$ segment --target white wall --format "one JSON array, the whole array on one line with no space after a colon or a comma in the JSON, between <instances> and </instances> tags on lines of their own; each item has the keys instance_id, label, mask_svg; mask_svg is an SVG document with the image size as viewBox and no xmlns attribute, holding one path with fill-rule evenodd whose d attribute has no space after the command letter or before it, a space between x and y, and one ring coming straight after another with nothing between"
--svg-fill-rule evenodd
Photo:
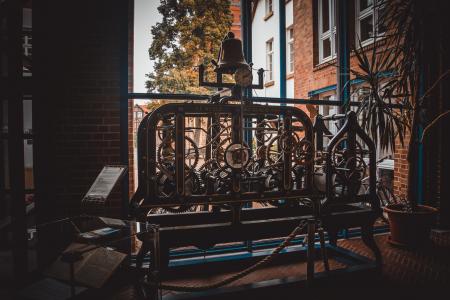
<instances>
[{"instance_id":1,"label":"white wall","mask_svg":"<svg viewBox=\"0 0 450 300\"><path fill-rule=\"evenodd\" d=\"M266 69L266 42L272 38L273 38L274 59L273 62L273 76L275 84L262 90L254 90L254 96L279 97L280 95L280 81L279 76L280 72L279 63L280 59L279 34L278 24L279 24L279 0L273 0L273 15L265 21L265 0L259 0L252 23L252 56L253 68L256 69L262 68ZM292 25L293 21L293 1L289 1L286 5L286 28ZM294 98L294 79L292 78L286 81L287 93L288 98ZM254 78L258 77L255 69L254 74ZM288 51L288 47L286 47L286 51Z\"/></svg>"}]
</instances>

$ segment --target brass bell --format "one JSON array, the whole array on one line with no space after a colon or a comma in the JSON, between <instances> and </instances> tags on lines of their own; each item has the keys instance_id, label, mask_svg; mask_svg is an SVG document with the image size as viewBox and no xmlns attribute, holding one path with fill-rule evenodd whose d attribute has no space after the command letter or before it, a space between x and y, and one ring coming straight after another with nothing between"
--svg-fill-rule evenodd
<instances>
[{"instance_id":1,"label":"brass bell","mask_svg":"<svg viewBox=\"0 0 450 300\"><path fill-rule=\"evenodd\" d=\"M234 34L232 32L228 32L228 33L223 40L221 46L219 53L217 68L215 70L216 72L224 74L234 74L237 69L244 67L249 69L249 66L244 57L243 51L242 44L241 40L235 38Z\"/></svg>"}]
</instances>

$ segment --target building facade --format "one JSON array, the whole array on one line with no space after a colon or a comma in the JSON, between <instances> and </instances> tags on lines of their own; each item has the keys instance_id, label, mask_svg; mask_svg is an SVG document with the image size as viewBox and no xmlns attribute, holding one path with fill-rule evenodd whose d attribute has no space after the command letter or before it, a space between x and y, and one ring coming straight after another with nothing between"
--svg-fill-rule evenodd
<instances>
[{"instance_id":1,"label":"building facade","mask_svg":"<svg viewBox=\"0 0 450 300\"><path fill-rule=\"evenodd\" d=\"M280 97L280 41L279 24L280 12L279 1L273 0L261 0L253 2L252 31L252 62L255 69L263 68L266 70L264 74L264 90L254 90L254 96L276 97ZM286 59L286 75L284 79L286 86L286 98L294 98L294 62L295 58L294 51L294 18L293 9L295 0L286 1L285 7L286 25L285 31L286 37L286 51L285 55Z\"/></svg>"},{"instance_id":2,"label":"building facade","mask_svg":"<svg viewBox=\"0 0 450 300\"><path fill-rule=\"evenodd\" d=\"M336 90L337 86L336 33L335 0L293 0L294 51L295 55L294 74L294 98L309 99L337 100ZM348 4L348 21L350 49L362 46L366 51L370 51L375 45L383 47L385 40L383 39L386 28L379 21L383 13L383 6L379 0L350 0ZM407 175L406 148L397 143L395 153L386 152L378 150L377 156L379 158L391 155L394 161L392 167L394 171L393 180L394 191L397 195L404 196L407 184L406 179ZM363 92L365 87L350 73L350 85L351 101L357 101ZM337 108L332 106L319 106L318 111L323 115L337 113ZM350 69L358 69L358 60L352 50L350 54ZM338 129L334 123L329 123L328 127L332 133L336 133Z\"/></svg>"}]
</instances>

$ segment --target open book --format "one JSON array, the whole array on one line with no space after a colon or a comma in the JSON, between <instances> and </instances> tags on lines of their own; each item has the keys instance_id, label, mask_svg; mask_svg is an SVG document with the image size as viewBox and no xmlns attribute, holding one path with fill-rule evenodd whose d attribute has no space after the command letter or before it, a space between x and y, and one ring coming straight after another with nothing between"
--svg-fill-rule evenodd
<instances>
[{"instance_id":1,"label":"open book","mask_svg":"<svg viewBox=\"0 0 450 300\"><path fill-rule=\"evenodd\" d=\"M84 258L74 263L74 281L79 284L89 287L98 288L102 287L106 282L114 273L119 265L122 263L126 256L126 254L100 247L82 254ZM46 276L70 282L70 263L65 262L59 257L44 273ZM81 252L92 247L91 245L75 243L73 243L64 251L79 251Z\"/></svg>"}]
</instances>

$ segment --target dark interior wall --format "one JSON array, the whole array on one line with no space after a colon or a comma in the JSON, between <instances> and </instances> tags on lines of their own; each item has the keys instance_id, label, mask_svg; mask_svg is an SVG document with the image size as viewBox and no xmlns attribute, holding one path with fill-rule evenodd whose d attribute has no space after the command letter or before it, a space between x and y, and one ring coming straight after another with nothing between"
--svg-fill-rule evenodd
<instances>
[{"instance_id":1,"label":"dark interior wall","mask_svg":"<svg viewBox=\"0 0 450 300\"><path fill-rule=\"evenodd\" d=\"M450 20L447 16L447 3L443 1L436 1L427 5L428 10L423 12L425 20L420 31L424 39L421 56L423 63L422 75L423 79L423 92L428 91L424 100L425 106L423 117L425 124L429 124L435 118L446 111L450 110ZM442 228L450 229L450 187L449 183L450 175L450 141L448 131L450 127L450 116L448 115L430 128L424 138L424 169L423 173L424 189L424 203L428 204L439 208L438 225Z\"/></svg>"},{"instance_id":2,"label":"dark interior wall","mask_svg":"<svg viewBox=\"0 0 450 300\"><path fill-rule=\"evenodd\" d=\"M127 9L126 1L90 0L72 1L44 0L33 2L34 78L35 87L33 111L36 138L35 145L36 200L39 211L44 218L76 213L82 198L104 165L120 163L120 81L121 63L120 59L121 43L121 18L126 17ZM117 190L113 195L110 203L115 213L119 213L120 201L120 194Z\"/></svg>"}]
</instances>

